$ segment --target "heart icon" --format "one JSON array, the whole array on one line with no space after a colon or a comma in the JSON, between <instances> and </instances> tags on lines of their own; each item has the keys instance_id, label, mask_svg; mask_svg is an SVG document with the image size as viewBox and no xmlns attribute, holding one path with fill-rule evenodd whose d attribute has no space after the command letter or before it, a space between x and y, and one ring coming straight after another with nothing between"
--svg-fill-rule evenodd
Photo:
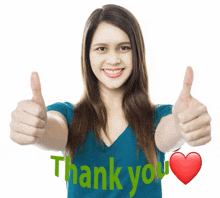
<instances>
[{"instance_id":1,"label":"heart icon","mask_svg":"<svg viewBox=\"0 0 220 198\"><path fill-rule=\"evenodd\" d=\"M177 178L186 185L188 183L196 176L200 169L202 164L202 160L199 154L195 152L193 152L189 153L186 157L180 152L176 152L171 155L169 163L170 163L170 167L172 171Z\"/></svg>"}]
</instances>

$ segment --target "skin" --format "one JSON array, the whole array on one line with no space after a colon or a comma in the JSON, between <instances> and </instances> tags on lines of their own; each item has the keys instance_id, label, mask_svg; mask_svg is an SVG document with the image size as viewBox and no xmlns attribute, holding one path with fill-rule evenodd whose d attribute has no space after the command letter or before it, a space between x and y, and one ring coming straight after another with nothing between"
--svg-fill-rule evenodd
<instances>
[{"instance_id":1,"label":"skin","mask_svg":"<svg viewBox=\"0 0 220 198\"><path fill-rule=\"evenodd\" d=\"M187 67L184 79L182 90L172 110L172 114L162 118L156 130L155 137L156 145L162 152L166 152L173 151L181 147L184 143L188 143L191 146L199 146L204 145L211 141L211 125L210 127L211 118L207 110L206 106L193 97L192 97L190 92L193 80L193 71L191 67Z\"/></svg>"},{"instance_id":2,"label":"skin","mask_svg":"<svg viewBox=\"0 0 220 198\"><path fill-rule=\"evenodd\" d=\"M98 26L95 32L91 43L90 54L90 61L92 70L95 75L99 81L98 86L99 84L100 94L103 101L107 110L107 132L109 139L106 136L102 130L101 132L101 136L106 145L110 146L126 128L128 124L124 117L122 106L122 100L124 89L123 85L126 81L130 75L132 71L132 53L130 40L127 34L119 28L107 23L103 22L98 25ZM122 75L117 78L110 78L105 75L103 69L108 69L124 68Z\"/></svg>"},{"instance_id":3,"label":"skin","mask_svg":"<svg viewBox=\"0 0 220 198\"><path fill-rule=\"evenodd\" d=\"M93 36L90 49L90 61L92 70L95 75L98 79L99 88L101 92L112 92L123 93L123 85L130 75L132 71L132 54L130 40L128 36L125 32L118 28L108 23L102 22L98 26ZM108 68L113 69L120 68L124 68L123 73L120 77L116 78L110 78L105 75L103 70Z\"/></svg>"},{"instance_id":4,"label":"skin","mask_svg":"<svg viewBox=\"0 0 220 198\"><path fill-rule=\"evenodd\" d=\"M64 116L60 113L56 111L52 111L46 112L46 109L43 97L41 91L40 79L37 73L33 72L31 76L31 87L33 95L32 99L28 100L23 100L19 102L16 109L11 113L10 134L10 138L15 142L21 145L30 145L32 144L44 150L54 150L59 151L65 148L67 142L68 132L67 122Z\"/></svg>"},{"instance_id":5,"label":"skin","mask_svg":"<svg viewBox=\"0 0 220 198\"><path fill-rule=\"evenodd\" d=\"M130 75L132 71L132 54L129 43L130 41L126 33L120 29L112 25L105 23L100 23L93 37L90 52L90 62L93 71L99 81L100 94L107 111L107 133L108 139L102 130L101 136L106 145L110 146L126 128L128 124L124 116L122 109L122 98L124 89L123 85ZM27 144L33 144L43 149L56 150L60 150L65 148L67 142L68 132L67 122L63 115L55 111L51 111L47 112L41 90L40 82L38 74L34 72L31 77L31 87L33 95L31 100L20 101L17 107L12 113L12 120L10 126L11 130L10 135L11 139L15 142L22 145ZM205 105L201 103L196 99L192 97L190 92L193 80L193 71L191 67L187 67L182 90L174 106L170 115L163 117L157 127L155 134L155 141L158 148L163 152L173 151L180 148L185 142L192 146L200 146L208 143L211 139L211 128L210 124L211 120L210 116ZM105 75L103 69L108 68L124 68L122 75L117 78L110 78Z\"/></svg>"}]
</instances>

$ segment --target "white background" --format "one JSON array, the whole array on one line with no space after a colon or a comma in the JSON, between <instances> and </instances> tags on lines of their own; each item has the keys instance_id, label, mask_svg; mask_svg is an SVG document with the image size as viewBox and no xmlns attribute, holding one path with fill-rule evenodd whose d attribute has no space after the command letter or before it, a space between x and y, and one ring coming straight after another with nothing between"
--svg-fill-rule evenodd
<instances>
[{"instance_id":1,"label":"white background","mask_svg":"<svg viewBox=\"0 0 220 198\"><path fill-rule=\"evenodd\" d=\"M90 1L60 1L54 0L22 1L1 1L0 2L0 89L1 93L0 102L0 151L0 180L1 184L0 197L8 198L15 197L31 198L40 197L67 197L66 184L64 180L64 162L60 162L60 178L54 176L54 160L49 159L51 155L62 156L61 152L43 151L33 146L20 146L9 139L10 129L11 113L16 107L19 100L30 99L32 95L30 87L30 76L32 71L38 71L41 81L43 95L47 106L58 101L63 102L68 101L74 103L78 101L83 91L80 61L82 35L85 23L91 12L105 4L111 3L123 6L132 12L138 20L142 29L145 42L148 74L149 78L151 99L156 104L174 104L181 90L185 70L188 65L192 66L194 71L194 80L192 90L192 95L207 106L212 119L212 141L207 145L200 147L183 146L180 151L186 155L193 151L198 152L202 158L202 167L199 173L189 184L185 185L177 179L170 169L169 175L165 176L162 182L164 198L202 197L219 196L219 186L217 182L220 176L219 169L220 131L218 114L220 109L219 87L220 83L219 72L220 60L219 56L220 52L220 15L218 1L149 1ZM167 153L165 159L169 160L171 153Z\"/></svg>"}]
</instances>

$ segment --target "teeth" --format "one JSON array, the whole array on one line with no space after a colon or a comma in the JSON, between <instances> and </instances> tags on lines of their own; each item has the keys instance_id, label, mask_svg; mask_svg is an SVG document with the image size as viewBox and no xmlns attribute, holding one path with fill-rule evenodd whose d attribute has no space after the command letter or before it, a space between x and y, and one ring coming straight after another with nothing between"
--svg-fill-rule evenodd
<instances>
[{"instance_id":1,"label":"teeth","mask_svg":"<svg viewBox=\"0 0 220 198\"><path fill-rule=\"evenodd\" d=\"M122 69L118 70L113 70L115 71L109 70L105 70L106 73L112 74L116 74L120 72L121 72Z\"/></svg>"}]
</instances>

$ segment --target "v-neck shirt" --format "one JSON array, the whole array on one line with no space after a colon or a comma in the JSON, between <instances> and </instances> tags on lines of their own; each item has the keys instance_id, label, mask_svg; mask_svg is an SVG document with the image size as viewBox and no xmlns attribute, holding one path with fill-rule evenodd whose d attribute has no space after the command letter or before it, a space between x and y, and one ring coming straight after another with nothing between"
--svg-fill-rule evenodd
<instances>
[{"instance_id":1,"label":"v-neck shirt","mask_svg":"<svg viewBox=\"0 0 220 198\"><path fill-rule=\"evenodd\" d=\"M130 198L129 192L133 191L135 194L131 197L136 198L143 198L147 197L152 198L162 198L161 179L159 179L148 184L144 181L145 175L148 180L151 175L149 169L144 172L144 168L148 163L143 151L139 146L139 152L137 156L137 142L136 137L129 124L126 128L113 143L112 145L108 146L103 142L104 148L102 146L101 142L96 140L94 130L90 130L88 133L84 143L84 150L80 149L81 144L80 144L72 162L77 168L77 184L73 184L73 177L75 173L71 168L69 172L69 181L67 184L68 198ZM74 112L74 105L68 102L61 103L60 101L51 105L47 106L47 111L53 110L61 113L66 118L69 128ZM153 113L154 125L154 132L161 118L172 113L172 105L158 105L155 112ZM161 172L164 173L164 168L165 154L157 149L158 160L161 164ZM95 172L101 167L105 168L106 173L103 178L101 173L97 174L99 178L95 177ZM136 190L133 189L134 181L132 182L132 174L135 180L135 178L137 173L138 182ZM85 183L89 181L89 186L83 188L80 181ZM110 188L110 185L113 181L114 186ZM98 186L94 187L94 183L96 186L98 181ZM101 189L105 187L106 183L106 189ZM156 170L154 174L157 174Z\"/></svg>"}]
</instances>

